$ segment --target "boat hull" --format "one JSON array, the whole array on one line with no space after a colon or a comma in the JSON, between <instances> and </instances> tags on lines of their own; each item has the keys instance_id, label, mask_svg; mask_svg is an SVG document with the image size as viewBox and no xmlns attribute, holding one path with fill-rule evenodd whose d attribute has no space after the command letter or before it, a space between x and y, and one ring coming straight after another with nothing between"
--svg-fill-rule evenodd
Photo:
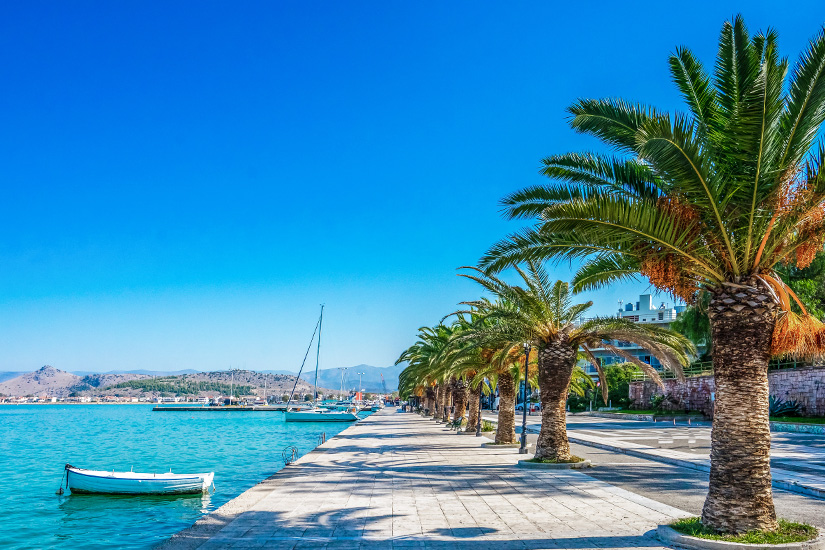
<instances>
[{"instance_id":1,"label":"boat hull","mask_svg":"<svg viewBox=\"0 0 825 550\"><path fill-rule=\"evenodd\" d=\"M213 481L214 473L184 474L178 474L166 473L162 474L123 472L94 471L75 468L66 468L67 486L73 494L114 494L137 495L190 494L199 494L207 492Z\"/></svg>"},{"instance_id":2,"label":"boat hull","mask_svg":"<svg viewBox=\"0 0 825 550\"><path fill-rule=\"evenodd\" d=\"M304 412L298 411L289 411L285 413L285 420L288 422L349 422L358 420L358 416L354 413L333 411L327 412L318 412L308 411Z\"/></svg>"}]
</instances>

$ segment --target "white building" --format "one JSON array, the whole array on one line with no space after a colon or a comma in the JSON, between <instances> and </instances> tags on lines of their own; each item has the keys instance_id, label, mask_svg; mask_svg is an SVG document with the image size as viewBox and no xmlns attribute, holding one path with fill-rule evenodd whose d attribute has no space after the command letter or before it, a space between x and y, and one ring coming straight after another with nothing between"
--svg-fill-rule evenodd
<instances>
[{"instance_id":1,"label":"white building","mask_svg":"<svg viewBox=\"0 0 825 550\"><path fill-rule=\"evenodd\" d=\"M657 307L654 302L652 294L644 294L639 296L638 301L625 303L619 300L618 316L640 324L652 324L665 328L669 328L671 323L685 310L686 306L680 305L673 307L663 302ZM660 363L645 349L632 343L621 341L612 341L612 345L631 355L636 357L656 368L662 369ZM625 358L617 355L607 348L601 347L592 350L595 357L604 365L628 362ZM589 362L580 364L588 374L595 377L597 372Z\"/></svg>"}]
</instances>

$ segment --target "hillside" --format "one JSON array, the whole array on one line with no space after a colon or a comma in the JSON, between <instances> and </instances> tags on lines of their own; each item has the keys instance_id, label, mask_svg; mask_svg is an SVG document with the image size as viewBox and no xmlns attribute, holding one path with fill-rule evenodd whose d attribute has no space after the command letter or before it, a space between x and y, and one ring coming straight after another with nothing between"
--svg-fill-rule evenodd
<instances>
[{"instance_id":1,"label":"hillside","mask_svg":"<svg viewBox=\"0 0 825 550\"><path fill-rule=\"evenodd\" d=\"M400 373L407 365L403 363L387 367L376 367L363 364L346 368L343 382L345 390L354 390L358 385L358 372L365 373L361 378L361 386L365 392L376 393L384 393L380 375L383 375L388 392L396 391L398 387L398 377ZM340 390L342 381L342 373L340 368L319 369L318 385ZM294 372L283 370L265 371L274 374L295 374ZM314 371L302 373L303 378L310 380L314 377Z\"/></svg>"},{"instance_id":2,"label":"hillside","mask_svg":"<svg viewBox=\"0 0 825 550\"><path fill-rule=\"evenodd\" d=\"M252 387L255 394L262 396L265 386L268 395L282 395L291 391L296 379L295 375L281 374L268 374L245 370L238 370L234 371L226 371L204 372L182 375L180 378L188 382L214 382L229 384L234 380L234 384ZM312 393L312 384L303 377L299 379L294 395L302 395L306 393ZM338 392L322 385L319 380L318 392L327 395Z\"/></svg>"},{"instance_id":3,"label":"hillside","mask_svg":"<svg viewBox=\"0 0 825 550\"><path fill-rule=\"evenodd\" d=\"M233 387L236 394L245 394L263 396L265 389L268 396L289 394L296 380L295 374L279 373L262 373L246 370L203 372L190 372L175 375L167 373L157 376L139 373L129 373L116 371L80 376L45 365L37 371L20 375L0 383L0 394L11 396L42 396L65 397L71 396L100 397L112 394L125 397L156 397L161 394L202 395L228 394ZM348 391L358 387L358 372L363 372L362 385L367 392L381 393L382 389L380 374L384 374L390 392L397 388L398 373L403 367L378 368L366 365L361 365L344 370L344 390ZM341 369L328 369L319 371L318 390L325 395L338 395L341 385ZM295 396L301 396L312 392L313 371L302 375L295 390Z\"/></svg>"},{"instance_id":4,"label":"hillside","mask_svg":"<svg viewBox=\"0 0 825 550\"><path fill-rule=\"evenodd\" d=\"M80 381L69 389L73 392L80 392L97 388L102 388L134 380L148 379L153 377L144 374L126 373L118 374L104 373L102 374L90 374L82 377Z\"/></svg>"},{"instance_id":5,"label":"hillside","mask_svg":"<svg viewBox=\"0 0 825 550\"><path fill-rule=\"evenodd\" d=\"M361 386L366 392L383 393L381 375L383 374L389 393L398 389L398 375L407 364L382 368L362 364L348 368L344 372L344 390L352 390L357 388L359 383L359 372L365 373L361 376ZM318 386L323 386L340 389L341 385L341 370L335 368L319 370ZM307 379L314 376L314 372L306 375Z\"/></svg>"},{"instance_id":6,"label":"hillside","mask_svg":"<svg viewBox=\"0 0 825 550\"><path fill-rule=\"evenodd\" d=\"M0 394L15 396L22 396L31 395L38 396L47 395L57 397L66 397L71 392L70 388L81 382L81 377L46 365L36 371L15 377L0 384Z\"/></svg>"}]
</instances>

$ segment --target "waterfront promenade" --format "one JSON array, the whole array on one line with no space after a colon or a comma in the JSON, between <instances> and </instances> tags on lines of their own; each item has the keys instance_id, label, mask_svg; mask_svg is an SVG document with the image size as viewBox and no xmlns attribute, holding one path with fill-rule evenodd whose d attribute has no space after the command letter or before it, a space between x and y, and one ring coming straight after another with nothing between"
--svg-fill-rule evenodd
<instances>
[{"instance_id":1,"label":"waterfront promenade","mask_svg":"<svg viewBox=\"0 0 825 550\"><path fill-rule=\"evenodd\" d=\"M683 511L614 486L575 470L530 470L517 468L517 449L479 448L484 439L447 430L442 425L416 415L385 410L359 422L296 462L161 545L164 550L239 548L291 549L296 548L360 549L365 548L521 549L558 548L664 548L651 535L656 526L689 515Z\"/></svg>"}]
</instances>

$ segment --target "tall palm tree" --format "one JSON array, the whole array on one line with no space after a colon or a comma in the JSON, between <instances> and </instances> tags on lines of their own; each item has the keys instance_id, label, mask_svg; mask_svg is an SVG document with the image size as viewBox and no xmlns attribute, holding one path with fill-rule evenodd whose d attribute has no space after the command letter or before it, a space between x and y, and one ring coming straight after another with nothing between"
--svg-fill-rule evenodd
<instances>
[{"instance_id":1,"label":"tall palm tree","mask_svg":"<svg viewBox=\"0 0 825 550\"><path fill-rule=\"evenodd\" d=\"M399 374L399 392L402 396L417 395L427 397L428 406L435 420L441 418L444 412L444 404L446 381L444 377L443 358L452 334L451 328L441 324L435 327L421 327L418 334L419 340L402 353L396 363L407 362L408 366Z\"/></svg>"},{"instance_id":2,"label":"tall palm tree","mask_svg":"<svg viewBox=\"0 0 825 550\"><path fill-rule=\"evenodd\" d=\"M562 461L572 460L566 429L566 403L574 370L581 350L597 370L604 399L607 400L607 382L600 364L592 352L593 348L603 347L637 365L661 385L661 380L653 367L613 344L614 339L643 346L666 367L682 376L682 367L688 364L695 348L687 338L675 332L650 325L638 324L625 319L609 317L582 318L593 302L574 304L567 283L561 281L551 282L543 265L527 260L525 269L514 266L525 286L512 285L477 268L469 268L474 274L462 273L464 277L474 280L498 298L496 302L486 299L464 303L481 312L481 319L497 320L473 337L514 343L519 349L521 342L527 342L537 349L538 379L542 409L541 429L536 446L535 458Z\"/></svg>"},{"instance_id":3,"label":"tall palm tree","mask_svg":"<svg viewBox=\"0 0 825 550\"><path fill-rule=\"evenodd\" d=\"M822 353L825 340L822 323L808 315L800 302L800 315L791 311L791 301L799 301L777 274L777 265L808 266L825 241L825 149L814 146L825 116L825 31L820 31L802 54L788 79L788 60L779 56L777 34L772 30L751 36L740 16L723 25L712 79L688 48L677 48L670 60L671 74L688 107L688 112L671 115L648 106L615 99L580 99L568 109L574 130L595 136L618 153L614 156L583 152L546 157L542 172L554 182L516 192L503 200L511 217L538 218L538 225L495 245L481 261L491 271L527 259L586 259L574 279L575 290L592 289L642 274L656 287L692 303L699 288L708 291L716 391L709 490L702 514L702 524L726 532L777 528L771 489L767 366L771 354L809 355Z\"/></svg>"},{"instance_id":4,"label":"tall palm tree","mask_svg":"<svg viewBox=\"0 0 825 550\"><path fill-rule=\"evenodd\" d=\"M509 444L517 442L515 431L515 407L517 399L517 390L522 378L520 345L513 342L489 336L497 320L482 310L465 312L456 312L457 319L452 337L452 349L456 350L453 359L453 375L469 378L470 386L480 388L484 384L492 390L498 390L499 403L495 444Z\"/></svg>"}]
</instances>

